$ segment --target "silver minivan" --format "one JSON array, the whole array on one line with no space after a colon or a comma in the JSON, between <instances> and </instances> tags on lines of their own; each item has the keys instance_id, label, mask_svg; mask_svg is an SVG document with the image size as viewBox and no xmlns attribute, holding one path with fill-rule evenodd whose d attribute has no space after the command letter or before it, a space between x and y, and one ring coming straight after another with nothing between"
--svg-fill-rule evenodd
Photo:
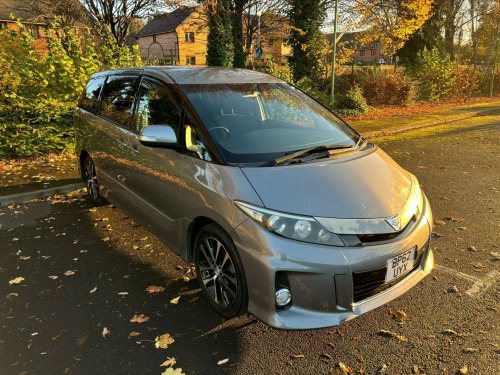
<instances>
[{"instance_id":1,"label":"silver minivan","mask_svg":"<svg viewBox=\"0 0 500 375\"><path fill-rule=\"evenodd\" d=\"M283 329L306 329L337 325L394 299L415 285L431 271L434 262L431 250L432 216L430 206L415 177L403 169L378 147L367 141L326 108L290 84L269 75L253 71L227 68L191 67L148 67L116 70L94 74L85 89L75 117L76 148L90 200L97 204L109 201L129 214L187 262L194 262L199 285L210 305L224 317L233 317L247 311L271 326Z\"/></svg>"}]
</instances>

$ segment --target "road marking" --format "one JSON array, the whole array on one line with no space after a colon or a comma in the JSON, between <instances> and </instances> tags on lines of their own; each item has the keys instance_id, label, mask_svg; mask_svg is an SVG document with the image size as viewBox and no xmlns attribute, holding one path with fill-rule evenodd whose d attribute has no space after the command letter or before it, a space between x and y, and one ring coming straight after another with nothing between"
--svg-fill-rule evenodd
<instances>
[{"instance_id":1,"label":"road marking","mask_svg":"<svg viewBox=\"0 0 500 375\"><path fill-rule=\"evenodd\" d=\"M496 280L500 278L500 272L494 270L488 273L484 279L482 279L460 272L456 270L439 265L435 264L435 268L447 272L467 280L473 282L473 285L465 293L470 296L472 296L476 294L482 290L488 289Z\"/></svg>"}]
</instances>

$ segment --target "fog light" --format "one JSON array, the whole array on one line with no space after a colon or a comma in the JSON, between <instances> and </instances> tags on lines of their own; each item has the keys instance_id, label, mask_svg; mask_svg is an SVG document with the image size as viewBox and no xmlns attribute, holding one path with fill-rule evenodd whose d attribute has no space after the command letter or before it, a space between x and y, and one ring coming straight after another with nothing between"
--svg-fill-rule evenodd
<instances>
[{"instance_id":1,"label":"fog light","mask_svg":"<svg viewBox=\"0 0 500 375\"><path fill-rule=\"evenodd\" d=\"M291 293L289 289L285 288L281 288L276 291L275 295L276 303L277 306L282 307L288 305L291 301Z\"/></svg>"}]
</instances>

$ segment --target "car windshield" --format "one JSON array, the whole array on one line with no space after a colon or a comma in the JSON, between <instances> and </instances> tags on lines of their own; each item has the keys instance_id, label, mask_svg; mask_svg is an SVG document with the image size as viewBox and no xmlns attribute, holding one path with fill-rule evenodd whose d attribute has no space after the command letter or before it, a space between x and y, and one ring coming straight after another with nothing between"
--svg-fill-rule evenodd
<instances>
[{"instance_id":1,"label":"car windshield","mask_svg":"<svg viewBox=\"0 0 500 375\"><path fill-rule=\"evenodd\" d=\"M227 162L231 164L241 164L264 165L286 154L320 145L350 145L354 147L359 137L356 132L342 122L324 107L289 84L283 83L242 83L240 84L197 84L181 85L182 89L190 101Z\"/></svg>"}]
</instances>

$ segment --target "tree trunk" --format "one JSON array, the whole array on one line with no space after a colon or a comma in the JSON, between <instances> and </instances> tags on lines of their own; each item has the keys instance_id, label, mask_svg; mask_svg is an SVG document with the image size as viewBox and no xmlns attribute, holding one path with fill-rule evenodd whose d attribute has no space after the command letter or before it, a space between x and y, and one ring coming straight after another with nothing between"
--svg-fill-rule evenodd
<instances>
[{"instance_id":1,"label":"tree trunk","mask_svg":"<svg viewBox=\"0 0 500 375\"><path fill-rule=\"evenodd\" d=\"M234 5L232 21L233 40L234 50L234 67L244 68L246 58L243 47L243 27L242 23L243 11L244 6L247 0L235 0Z\"/></svg>"},{"instance_id":2,"label":"tree trunk","mask_svg":"<svg viewBox=\"0 0 500 375\"><path fill-rule=\"evenodd\" d=\"M450 55L450 59L454 60L454 39L456 32L456 26L455 24L454 19L450 21L446 19L445 26L445 38L446 50L449 55Z\"/></svg>"}]
</instances>

